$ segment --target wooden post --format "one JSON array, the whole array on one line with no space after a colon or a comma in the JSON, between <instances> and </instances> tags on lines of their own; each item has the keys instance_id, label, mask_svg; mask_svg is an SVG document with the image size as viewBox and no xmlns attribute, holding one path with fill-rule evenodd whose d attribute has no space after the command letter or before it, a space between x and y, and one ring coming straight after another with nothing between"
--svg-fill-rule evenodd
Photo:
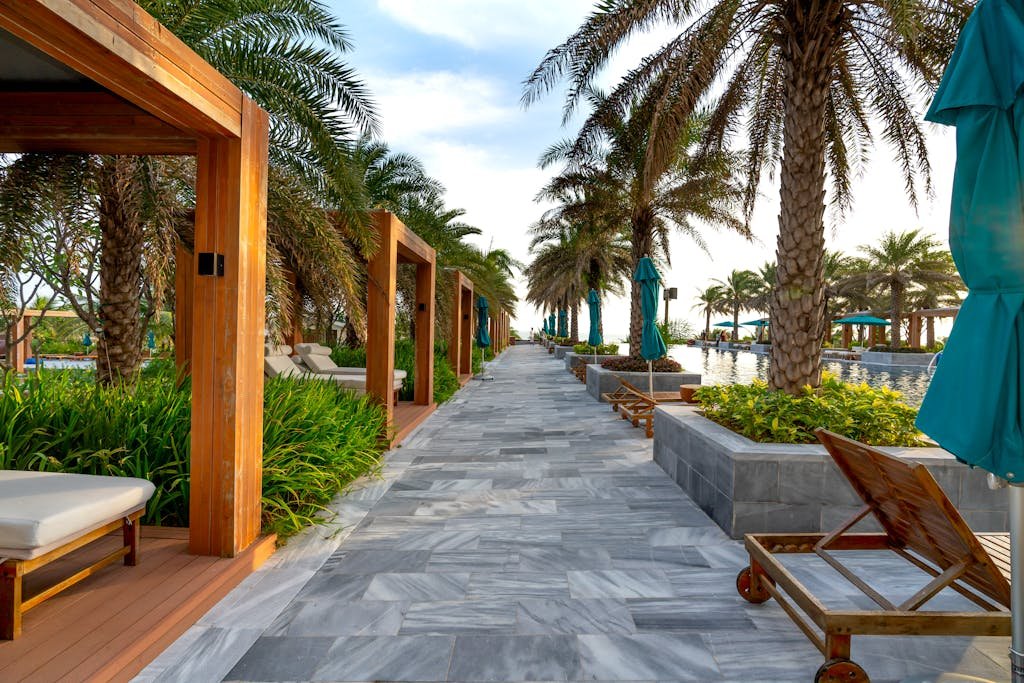
<instances>
[{"instance_id":1,"label":"wooden post","mask_svg":"<svg viewBox=\"0 0 1024 683\"><path fill-rule=\"evenodd\" d=\"M262 354L265 319L266 205L268 138L268 116L253 103L243 97L240 138L200 139L197 161L195 247L195 268L204 252L223 256L224 275L195 276L193 301L192 372L193 381L190 504L190 551L195 554L233 557L252 543L260 533L261 509L263 406Z\"/></svg>"},{"instance_id":2,"label":"wooden post","mask_svg":"<svg viewBox=\"0 0 1024 683\"><path fill-rule=\"evenodd\" d=\"M194 254L179 242L176 248L175 265L175 294L174 327L175 361L179 376L183 376L190 371L190 367L192 355L193 305L195 272Z\"/></svg>"},{"instance_id":3,"label":"wooden post","mask_svg":"<svg viewBox=\"0 0 1024 683\"><path fill-rule=\"evenodd\" d=\"M367 337L367 392L385 407L388 426L392 424L394 412L391 399L394 370L395 321L396 315L397 242L392 223L398 221L391 213L375 212L374 219L379 236L378 250L368 264Z\"/></svg>"},{"instance_id":4,"label":"wooden post","mask_svg":"<svg viewBox=\"0 0 1024 683\"><path fill-rule=\"evenodd\" d=\"M474 293L471 287L462 290L462 318L460 352L460 364L457 371L461 375L472 375L473 329L473 311Z\"/></svg>"},{"instance_id":5,"label":"wooden post","mask_svg":"<svg viewBox=\"0 0 1024 683\"><path fill-rule=\"evenodd\" d=\"M11 345L7 351L9 363L12 370L17 373L25 373L25 362L27 358L24 341L20 339L25 333L26 320L21 316L18 320L13 323L11 333Z\"/></svg>"},{"instance_id":6,"label":"wooden post","mask_svg":"<svg viewBox=\"0 0 1024 683\"><path fill-rule=\"evenodd\" d=\"M462 295L463 287L461 274L457 271L452 274L453 288L451 315L451 325L448 350L448 358L457 377L461 372L460 366L462 335L462 305L463 299Z\"/></svg>"},{"instance_id":7,"label":"wooden post","mask_svg":"<svg viewBox=\"0 0 1024 683\"><path fill-rule=\"evenodd\" d=\"M416 361L414 396L414 403L418 405L429 405L433 403L433 386L434 364L433 356L434 338L435 266L431 263L421 263L416 265L416 337L415 341Z\"/></svg>"}]
</instances>

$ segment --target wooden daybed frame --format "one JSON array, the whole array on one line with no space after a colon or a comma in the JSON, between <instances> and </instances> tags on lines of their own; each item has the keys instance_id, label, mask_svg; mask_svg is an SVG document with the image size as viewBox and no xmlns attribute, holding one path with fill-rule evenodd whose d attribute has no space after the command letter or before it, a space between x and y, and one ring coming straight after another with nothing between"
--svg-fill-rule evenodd
<instances>
[{"instance_id":1,"label":"wooden daybed frame","mask_svg":"<svg viewBox=\"0 0 1024 683\"><path fill-rule=\"evenodd\" d=\"M748 534L744 537L751 564L737 575L737 590L748 602L761 603L773 597L821 652L826 660L815 676L815 683L838 681L857 683L870 681L865 670L850 660L852 635L921 635L1010 636L1010 555L1008 534L974 534L924 465L902 461L870 447L820 429L816 433L865 505L860 511L829 534ZM919 591L898 605L891 602L831 554L843 550L882 550L894 552L932 577ZM815 553L881 608L877 610L832 610L816 597L779 561L778 554ZM981 611L961 612L921 610L926 603L946 587L954 590L979 606ZM883 533L850 533L850 528L871 514L883 529Z\"/></svg>"}]
</instances>

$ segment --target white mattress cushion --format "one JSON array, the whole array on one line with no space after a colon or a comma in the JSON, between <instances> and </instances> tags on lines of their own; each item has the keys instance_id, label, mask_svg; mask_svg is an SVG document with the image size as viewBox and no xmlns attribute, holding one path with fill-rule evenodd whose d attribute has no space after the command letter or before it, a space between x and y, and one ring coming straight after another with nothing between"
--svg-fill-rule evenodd
<instances>
[{"instance_id":1,"label":"white mattress cushion","mask_svg":"<svg viewBox=\"0 0 1024 683\"><path fill-rule=\"evenodd\" d=\"M154 485L147 480L136 478L6 470L0 470L0 549L29 551L59 545L103 524L114 520L145 505L155 490ZM10 552L9 556L17 556L23 553Z\"/></svg>"}]
</instances>

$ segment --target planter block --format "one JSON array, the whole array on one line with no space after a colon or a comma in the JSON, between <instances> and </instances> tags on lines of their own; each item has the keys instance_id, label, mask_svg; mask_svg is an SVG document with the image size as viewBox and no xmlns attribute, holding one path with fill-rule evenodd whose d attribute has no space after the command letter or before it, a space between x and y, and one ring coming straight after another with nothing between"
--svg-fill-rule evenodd
<instances>
[{"instance_id":1,"label":"planter block","mask_svg":"<svg viewBox=\"0 0 1024 683\"><path fill-rule=\"evenodd\" d=\"M616 390L620 385L619 377L624 379L640 389L646 390L648 386L648 372L623 372L607 370L597 365L587 364L587 392L597 400L601 400L601 395ZM657 373L653 375L655 391L669 391L678 392L680 384L701 384L701 374L683 372L675 373Z\"/></svg>"},{"instance_id":2,"label":"planter block","mask_svg":"<svg viewBox=\"0 0 1024 683\"><path fill-rule=\"evenodd\" d=\"M872 364L892 366L904 366L927 367L930 363L935 354L929 353L897 353L875 352L866 351L861 354L860 362L868 364Z\"/></svg>"},{"instance_id":3,"label":"planter block","mask_svg":"<svg viewBox=\"0 0 1024 683\"><path fill-rule=\"evenodd\" d=\"M661 406L655 412L654 460L729 536L739 539L746 533L829 532L860 508L859 499L821 445L764 444L753 442L699 415L695 407ZM1007 490L988 490L984 471L967 467L941 448L882 448L883 452L925 464L970 526L977 532L1008 530ZM877 528L868 519L857 528L868 532Z\"/></svg>"},{"instance_id":4,"label":"planter block","mask_svg":"<svg viewBox=\"0 0 1024 683\"><path fill-rule=\"evenodd\" d=\"M565 370L571 371L581 362L581 358L586 360L589 362L593 362L594 355L590 354L580 354L570 351L564 355ZM597 362L599 363L609 359L619 357L618 355L599 355L597 357Z\"/></svg>"},{"instance_id":5,"label":"planter block","mask_svg":"<svg viewBox=\"0 0 1024 683\"><path fill-rule=\"evenodd\" d=\"M555 359L559 360L563 359L567 352L572 352L574 346L562 346L554 345L554 355Z\"/></svg>"}]
</instances>

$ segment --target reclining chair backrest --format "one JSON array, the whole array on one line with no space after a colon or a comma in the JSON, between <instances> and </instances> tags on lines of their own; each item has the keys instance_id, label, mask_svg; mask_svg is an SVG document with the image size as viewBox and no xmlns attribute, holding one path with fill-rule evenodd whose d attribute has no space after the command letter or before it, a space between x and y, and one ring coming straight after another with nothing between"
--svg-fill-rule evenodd
<instances>
[{"instance_id":1,"label":"reclining chair backrest","mask_svg":"<svg viewBox=\"0 0 1024 683\"><path fill-rule=\"evenodd\" d=\"M913 551L942 570L948 569L969 554L977 560L962 577L963 581L1002 605L1009 606L1010 588L1006 579L926 467L918 463L912 464L871 447L819 428L816 433L856 493L871 509L874 516L896 546Z\"/></svg>"}]
</instances>

